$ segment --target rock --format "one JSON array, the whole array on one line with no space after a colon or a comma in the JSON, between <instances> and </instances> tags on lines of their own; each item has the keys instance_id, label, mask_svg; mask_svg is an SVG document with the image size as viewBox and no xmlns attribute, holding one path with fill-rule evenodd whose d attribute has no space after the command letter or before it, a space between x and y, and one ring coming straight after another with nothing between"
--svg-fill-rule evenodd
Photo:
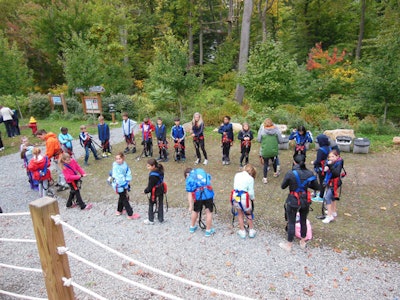
<instances>
[{"instance_id":1,"label":"rock","mask_svg":"<svg viewBox=\"0 0 400 300\"><path fill-rule=\"evenodd\" d=\"M393 140L393 144L398 145L400 145L400 137L394 137Z\"/></svg>"},{"instance_id":2,"label":"rock","mask_svg":"<svg viewBox=\"0 0 400 300\"><path fill-rule=\"evenodd\" d=\"M351 139L354 139L355 137L354 130L350 129L336 129L334 130L325 130L324 133L326 135L333 140L336 141L336 137L339 136L344 136L351 137Z\"/></svg>"}]
</instances>

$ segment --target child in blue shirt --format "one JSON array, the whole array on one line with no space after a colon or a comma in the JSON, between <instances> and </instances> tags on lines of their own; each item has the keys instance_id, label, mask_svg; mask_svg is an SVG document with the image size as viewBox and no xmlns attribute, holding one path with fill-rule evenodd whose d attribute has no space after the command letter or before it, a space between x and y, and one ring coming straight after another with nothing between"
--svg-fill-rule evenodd
<instances>
[{"instance_id":1,"label":"child in blue shirt","mask_svg":"<svg viewBox=\"0 0 400 300\"><path fill-rule=\"evenodd\" d=\"M221 138L222 146L222 155L223 153L222 160L222 164L225 165L229 165L230 163L229 152L230 154L230 148L232 145L234 139L233 128L232 124L230 122L231 119L230 116L226 116L225 115L223 124L219 127L218 133L222 134L222 140Z\"/></svg>"},{"instance_id":2,"label":"child in blue shirt","mask_svg":"<svg viewBox=\"0 0 400 300\"><path fill-rule=\"evenodd\" d=\"M175 121L175 124L172 128L171 132L171 136L174 142L175 154L175 161L180 161L180 160L184 162L186 158L185 155L185 139L186 133L182 125L180 125L180 118L175 118L174 123Z\"/></svg>"},{"instance_id":3,"label":"child in blue shirt","mask_svg":"<svg viewBox=\"0 0 400 300\"><path fill-rule=\"evenodd\" d=\"M109 140L110 138L110 130L108 124L105 123L104 117L101 114L98 119L99 123L97 126L98 128L98 135L100 142L101 140L102 152L102 157L107 157L111 155L111 149Z\"/></svg>"}]
</instances>

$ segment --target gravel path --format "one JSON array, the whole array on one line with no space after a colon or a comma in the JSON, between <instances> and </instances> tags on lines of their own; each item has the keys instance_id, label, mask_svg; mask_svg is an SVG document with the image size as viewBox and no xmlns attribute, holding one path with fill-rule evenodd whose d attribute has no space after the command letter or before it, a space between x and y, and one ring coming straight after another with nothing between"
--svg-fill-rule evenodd
<instances>
[{"instance_id":1,"label":"gravel path","mask_svg":"<svg viewBox=\"0 0 400 300\"><path fill-rule=\"evenodd\" d=\"M276 232L259 231L255 239L240 240L225 221L215 217L216 234L209 238L204 237L204 232L198 231L193 234L188 233L189 213L186 209L170 209L166 214L166 222L149 226L143 225L143 219L129 221L123 216L115 217L115 201L96 203L92 210L65 209L65 199L59 198L60 212L64 221L106 245L136 260L175 275L209 286L256 299L400 299L400 265L366 258L358 258L350 253L328 248L310 247L304 252L295 244L293 253L288 254L277 245L284 237ZM184 299L232 299L227 297L176 282L122 259L94 246L73 232L64 229L67 246L73 253L78 254L122 276ZM0 204L5 212L29 212L28 203L37 198L37 194L29 189L25 172L18 154L0 157L0 164L3 171L0 175ZM103 274L70 257L70 266L73 280L82 285L109 299L165 299ZM42 274L16 270L0 267L0 289L34 297L47 298ZM0 263L36 268L41 268L35 244L0 242ZM30 216L11 217L3 215L0 219L0 237L34 239ZM114 129L112 144L121 142L120 129ZM135 205L135 211L146 217L147 207ZM94 299L75 288L77 299ZM75 145L76 156L83 154L80 146ZM16 299L1 294L0 299Z\"/></svg>"}]
</instances>

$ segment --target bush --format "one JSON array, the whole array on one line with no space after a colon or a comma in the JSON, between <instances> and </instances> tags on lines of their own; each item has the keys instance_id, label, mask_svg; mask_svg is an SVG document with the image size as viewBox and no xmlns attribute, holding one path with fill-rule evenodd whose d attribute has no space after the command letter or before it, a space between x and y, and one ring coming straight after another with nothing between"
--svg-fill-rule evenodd
<instances>
[{"instance_id":1,"label":"bush","mask_svg":"<svg viewBox=\"0 0 400 300\"><path fill-rule=\"evenodd\" d=\"M76 98L72 97L69 97L65 99L67 105L68 113L74 115L79 115L82 119L83 114L83 110L81 101L79 99L79 102Z\"/></svg>"},{"instance_id":2,"label":"bush","mask_svg":"<svg viewBox=\"0 0 400 300\"><path fill-rule=\"evenodd\" d=\"M29 97L29 109L30 115L35 117L37 119L42 119L46 118L50 115L51 111L51 109L48 96L47 95L39 94L30 94Z\"/></svg>"},{"instance_id":3,"label":"bush","mask_svg":"<svg viewBox=\"0 0 400 300\"><path fill-rule=\"evenodd\" d=\"M376 117L370 115L366 117L358 123L357 132L364 134L376 134L378 129L378 121Z\"/></svg>"},{"instance_id":4,"label":"bush","mask_svg":"<svg viewBox=\"0 0 400 300\"><path fill-rule=\"evenodd\" d=\"M128 95L122 94L114 94L107 97L104 97L102 100L103 115L107 120L111 120L111 115L110 111L109 104L114 104L115 110L119 113L115 115L121 116L120 115L120 113L124 112L128 112L130 118L135 119L137 116L137 112L135 109L135 104L132 97Z\"/></svg>"},{"instance_id":5,"label":"bush","mask_svg":"<svg viewBox=\"0 0 400 300\"><path fill-rule=\"evenodd\" d=\"M323 128L321 124L322 120L326 120L331 118L327 107L325 104L321 103L317 104L313 103L311 104L306 104L300 111L300 115L303 120L307 123L316 128L321 129Z\"/></svg>"}]
</instances>

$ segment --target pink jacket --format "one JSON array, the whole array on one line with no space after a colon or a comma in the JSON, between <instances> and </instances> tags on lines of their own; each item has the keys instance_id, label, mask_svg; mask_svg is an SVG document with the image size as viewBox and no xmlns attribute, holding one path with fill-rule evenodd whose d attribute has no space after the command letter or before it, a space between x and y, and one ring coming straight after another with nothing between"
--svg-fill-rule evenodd
<instances>
[{"instance_id":1,"label":"pink jacket","mask_svg":"<svg viewBox=\"0 0 400 300\"><path fill-rule=\"evenodd\" d=\"M63 168L62 169L63 174L67 183L70 183L76 180L79 180L82 176L86 174L84 170L81 167L72 157L69 164L64 164Z\"/></svg>"}]
</instances>

